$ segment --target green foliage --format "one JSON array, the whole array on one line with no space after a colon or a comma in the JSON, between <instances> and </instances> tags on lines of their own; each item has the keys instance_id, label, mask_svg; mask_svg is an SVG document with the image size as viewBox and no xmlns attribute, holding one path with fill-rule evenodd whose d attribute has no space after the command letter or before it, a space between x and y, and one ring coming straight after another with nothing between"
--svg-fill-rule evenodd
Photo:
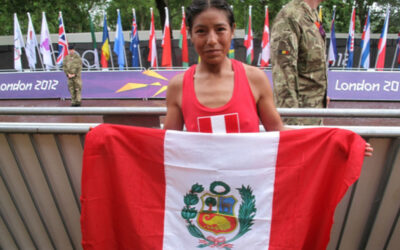
<instances>
[{"instance_id":1,"label":"green foliage","mask_svg":"<svg viewBox=\"0 0 400 250\"><path fill-rule=\"evenodd\" d=\"M196 184L193 185L191 189L191 192L194 193L200 193L204 191L204 187L201 185L196 183Z\"/></svg>"},{"instance_id":2,"label":"green foliage","mask_svg":"<svg viewBox=\"0 0 400 250\"><path fill-rule=\"evenodd\" d=\"M389 33L397 33L400 29L400 19L399 15L400 7L400 0L384 0L379 2L371 0L356 0L356 33L361 33L362 32L368 10L368 7L374 6L370 12L371 33L380 33L383 27L385 18L386 8L390 3L391 9L389 24ZM322 2L323 10L323 18L324 28L329 31L332 17L333 7L335 4L336 8L336 13L335 28L337 33L348 33L352 7L354 0L331 0Z\"/></svg>"},{"instance_id":3,"label":"green foliage","mask_svg":"<svg viewBox=\"0 0 400 250\"><path fill-rule=\"evenodd\" d=\"M62 12L65 28L68 33L90 31L90 28L88 16L88 11L96 5L100 5L103 4L104 0L85 0L87 1L75 0L62 1L48 0L26 1L18 0L3 0L1 5L0 12L0 35L13 35L13 14L17 13L22 32L24 35L26 33L28 22L27 12L30 12L32 20L36 33L40 34L42 18L42 12L46 12L46 17L50 33L58 33L58 15L60 10Z\"/></svg>"},{"instance_id":4,"label":"green foliage","mask_svg":"<svg viewBox=\"0 0 400 250\"><path fill-rule=\"evenodd\" d=\"M255 202L255 197L252 193L252 191L250 187L246 187L242 186L242 188L238 189L240 194L243 201L239 209L239 217L240 227L239 232L238 234L242 235L249 231L250 230L252 225L253 225L253 219L256 213Z\"/></svg>"},{"instance_id":5,"label":"green foliage","mask_svg":"<svg viewBox=\"0 0 400 250\"><path fill-rule=\"evenodd\" d=\"M195 194L186 194L184 197L184 202L187 206L196 205L199 201L199 199L197 195Z\"/></svg>"},{"instance_id":6,"label":"green foliage","mask_svg":"<svg viewBox=\"0 0 400 250\"><path fill-rule=\"evenodd\" d=\"M212 207L216 205L217 203L216 199L212 197L208 197L205 201L205 204L208 206L212 206Z\"/></svg>"}]
</instances>

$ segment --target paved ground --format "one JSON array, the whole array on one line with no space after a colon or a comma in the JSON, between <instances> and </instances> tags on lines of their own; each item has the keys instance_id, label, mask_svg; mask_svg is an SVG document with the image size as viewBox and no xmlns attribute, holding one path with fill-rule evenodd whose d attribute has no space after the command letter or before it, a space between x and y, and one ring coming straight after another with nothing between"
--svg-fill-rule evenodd
<instances>
[{"instance_id":1,"label":"paved ground","mask_svg":"<svg viewBox=\"0 0 400 250\"><path fill-rule=\"evenodd\" d=\"M54 122L99 123L103 122L103 118L100 116L4 116L0 115L0 122ZM82 103L83 107L132 107L136 106L141 107L161 107L165 106L165 100L142 100L124 99L120 100L112 99L85 99ZM366 126L400 126L400 119L364 118L324 118L324 124L329 125L343 125ZM70 107L70 100L48 99L42 99L40 100L0 100L0 106L5 107ZM358 108L362 109L366 108L373 109L400 109L400 102L352 102L332 101L329 106L329 108Z\"/></svg>"}]
</instances>

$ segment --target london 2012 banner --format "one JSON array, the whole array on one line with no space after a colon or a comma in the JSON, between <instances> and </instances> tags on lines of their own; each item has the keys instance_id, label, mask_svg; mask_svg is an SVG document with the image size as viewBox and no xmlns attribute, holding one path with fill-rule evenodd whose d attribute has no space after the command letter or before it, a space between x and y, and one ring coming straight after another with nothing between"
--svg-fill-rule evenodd
<instances>
[{"instance_id":1,"label":"london 2012 banner","mask_svg":"<svg viewBox=\"0 0 400 250\"><path fill-rule=\"evenodd\" d=\"M88 71L82 73L82 81L83 83L82 94L83 99L161 99L165 98L169 80L177 74L185 72L182 70L146 70L144 71ZM400 72L339 71L330 71L328 74L328 96L333 100L355 100L378 101L400 101ZM67 86L67 78L63 72L23 72L19 73L0 73L0 99L61 99L70 97ZM266 74L272 82L272 75L270 71L266 70Z\"/></svg>"}]
</instances>

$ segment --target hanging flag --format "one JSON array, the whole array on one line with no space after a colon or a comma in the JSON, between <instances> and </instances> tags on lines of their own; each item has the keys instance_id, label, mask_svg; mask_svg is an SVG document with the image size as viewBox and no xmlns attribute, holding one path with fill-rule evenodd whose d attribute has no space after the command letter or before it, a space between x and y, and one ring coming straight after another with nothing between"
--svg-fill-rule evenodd
<instances>
[{"instance_id":1,"label":"hanging flag","mask_svg":"<svg viewBox=\"0 0 400 250\"><path fill-rule=\"evenodd\" d=\"M14 12L14 69L20 71L22 71L22 64L21 60L22 54L22 48L24 48L25 47L19 23L16 12L15 14Z\"/></svg>"},{"instance_id":2,"label":"hanging flag","mask_svg":"<svg viewBox=\"0 0 400 250\"><path fill-rule=\"evenodd\" d=\"M101 53L101 64L102 68L108 68L108 61L110 58L109 34L108 33L107 20L105 12L104 14L103 31L103 35Z\"/></svg>"},{"instance_id":3,"label":"hanging flag","mask_svg":"<svg viewBox=\"0 0 400 250\"><path fill-rule=\"evenodd\" d=\"M27 56L30 69L35 70L36 68L37 59L36 58L36 47L38 46L38 42L37 41L36 36L32 22L31 17L29 12L27 13L28 17L28 25L27 40L25 50Z\"/></svg>"},{"instance_id":4,"label":"hanging flag","mask_svg":"<svg viewBox=\"0 0 400 250\"><path fill-rule=\"evenodd\" d=\"M244 45L246 48L246 62L247 64L251 64L254 58L253 36L252 29L252 25L251 21L252 17L252 7L250 4L249 8L249 12L248 21L245 31Z\"/></svg>"},{"instance_id":5,"label":"hanging flag","mask_svg":"<svg viewBox=\"0 0 400 250\"><path fill-rule=\"evenodd\" d=\"M331 32L329 50L329 58L328 56L329 66L333 66L337 59L337 48L336 43L335 26L335 22L336 6L334 6L333 14L331 24Z\"/></svg>"},{"instance_id":6,"label":"hanging flag","mask_svg":"<svg viewBox=\"0 0 400 250\"><path fill-rule=\"evenodd\" d=\"M94 54L94 60L95 68L99 69L100 68L98 55L97 44L95 35L94 26L91 17L89 13L90 28L91 32L92 42Z\"/></svg>"},{"instance_id":7,"label":"hanging flag","mask_svg":"<svg viewBox=\"0 0 400 250\"><path fill-rule=\"evenodd\" d=\"M347 59L347 63L346 67L348 68L352 68L353 66L354 49L354 45L355 27L355 19L356 15L355 10L355 6L353 5L351 17L350 21L348 38L347 43L347 53L348 57Z\"/></svg>"},{"instance_id":8,"label":"hanging flag","mask_svg":"<svg viewBox=\"0 0 400 250\"><path fill-rule=\"evenodd\" d=\"M367 69L370 67L370 11L368 8L368 12L367 15L363 29L361 44L361 62L360 67Z\"/></svg>"},{"instance_id":9,"label":"hanging flag","mask_svg":"<svg viewBox=\"0 0 400 250\"><path fill-rule=\"evenodd\" d=\"M186 20L184 8L182 5L182 19L180 33L179 47L182 51L182 66L184 67L188 67L189 65L188 45L187 36Z\"/></svg>"},{"instance_id":10,"label":"hanging flag","mask_svg":"<svg viewBox=\"0 0 400 250\"><path fill-rule=\"evenodd\" d=\"M42 23L41 28L40 47L40 51L42 55L43 59L43 62L46 67L46 69L51 69L54 65L52 59L50 46L51 46L50 34L48 28L45 12L42 12Z\"/></svg>"},{"instance_id":11,"label":"hanging flag","mask_svg":"<svg viewBox=\"0 0 400 250\"><path fill-rule=\"evenodd\" d=\"M66 38L66 34L63 22L62 14L60 10L58 19L59 23L59 30L58 49L58 54L57 59L56 61L57 65L62 65L63 60L66 55L68 55L68 43Z\"/></svg>"},{"instance_id":12,"label":"hanging flag","mask_svg":"<svg viewBox=\"0 0 400 250\"><path fill-rule=\"evenodd\" d=\"M82 176L81 213L82 244L84 249L119 249L122 245L126 249L289 249L326 249L329 240L335 209L349 187L359 178L364 157L365 141L358 135L351 131L332 128L317 128L263 133L221 134L196 133L116 125L98 125L87 134L84 148Z\"/></svg>"},{"instance_id":13,"label":"hanging flag","mask_svg":"<svg viewBox=\"0 0 400 250\"><path fill-rule=\"evenodd\" d=\"M322 6L319 6L319 12L318 17L321 24L323 20Z\"/></svg>"},{"instance_id":14,"label":"hanging flag","mask_svg":"<svg viewBox=\"0 0 400 250\"><path fill-rule=\"evenodd\" d=\"M270 35L269 26L269 19L268 6L266 6L265 9L265 18L264 29L263 33L261 46L262 50L261 58L261 62L260 66L262 67L266 67L269 66L270 54L270 44L269 40Z\"/></svg>"},{"instance_id":15,"label":"hanging flag","mask_svg":"<svg viewBox=\"0 0 400 250\"><path fill-rule=\"evenodd\" d=\"M137 27L135 10L133 9L132 8L133 15L132 22L131 41L130 46L130 50L132 54L132 67L141 67L141 63L139 49L139 40L138 31Z\"/></svg>"},{"instance_id":16,"label":"hanging flag","mask_svg":"<svg viewBox=\"0 0 400 250\"><path fill-rule=\"evenodd\" d=\"M234 59L235 57L235 50L234 43L234 39L231 40L230 48L228 54L228 58ZM230 5L230 7L233 13L233 5Z\"/></svg>"},{"instance_id":17,"label":"hanging flag","mask_svg":"<svg viewBox=\"0 0 400 250\"><path fill-rule=\"evenodd\" d=\"M162 53L162 59L161 66L164 67L172 67L172 63L171 46L171 38L170 33L169 16L168 9L169 8L165 7L165 21L163 34L162 45L163 50Z\"/></svg>"},{"instance_id":18,"label":"hanging flag","mask_svg":"<svg viewBox=\"0 0 400 250\"><path fill-rule=\"evenodd\" d=\"M122 25L121 20L120 13L119 9L117 10L118 14L117 24L115 38L114 43L114 47L113 51L117 54L118 58L119 70L123 70L125 65L125 44L122 29Z\"/></svg>"},{"instance_id":19,"label":"hanging flag","mask_svg":"<svg viewBox=\"0 0 400 250\"><path fill-rule=\"evenodd\" d=\"M148 60L150 63L150 67L156 68L157 66L158 68L157 55L156 39L155 30L154 19L153 8L150 8L151 16L150 32L149 43L149 51Z\"/></svg>"},{"instance_id":20,"label":"hanging flag","mask_svg":"<svg viewBox=\"0 0 400 250\"><path fill-rule=\"evenodd\" d=\"M390 8L388 7L386 12L386 16L384 24L381 35L379 40L378 47L378 54L375 68L378 69L382 70L384 68L386 49L387 34L389 23Z\"/></svg>"},{"instance_id":21,"label":"hanging flag","mask_svg":"<svg viewBox=\"0 0 400 250\"><path fill-rule=\"evenodd\" d=\"M230 48L228 53L228 57L232 59L236 58L235 57L235 50L234 43L234 39L231 40Z\"/></svg>"}]
</instances>

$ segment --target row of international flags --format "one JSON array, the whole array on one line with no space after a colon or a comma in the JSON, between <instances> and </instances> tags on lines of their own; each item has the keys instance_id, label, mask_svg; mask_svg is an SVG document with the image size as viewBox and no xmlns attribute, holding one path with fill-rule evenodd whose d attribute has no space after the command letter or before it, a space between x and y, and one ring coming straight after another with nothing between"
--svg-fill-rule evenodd
<instances>
[{"instance_id":1,"label":"row of international flags","mask_svg":"<svg viewBox=\"0 0 400 250\"><path fill-rule=\"evenodd\" d=\"M48 69L54 68L56 65L61 66L64 58L69 52L68 47L62 14L60 11L59 14L58 20L59 26L58 53L56 58L53 52L53 48L47 23L46 17L44 11L42 14L42 21L40 41L37 40L30 14L28 11L28 27L26 45L25 45L18 20L17 16L14 12L14 68L19 71L22 71L22 65L21 61L22 53L22 49L24 48L30 69L36 69L37 60L36 51L38 52L39 58L42 64Z\"/></svg>"},{"instance_id":2,"label":"row of international flags","mask_svg":"<svg viewBox=\"0 0 400 250\"><path fill-rule=\"evenodd\" d=\"M36 69L37 60L36 55L37 50L42 64L47 69L61 66L64 58L68 53L68 44L62 15L59 11L58 53L56 58L54 54L45 14L43 11L40 41L37 41L30 14L28 12L28 26L26 46L23 39L17 16L14 13L14 69L22 71L21 55L24 47L30 69ZM165 67L169 68L173 67L172 63L171 40L168 8L165 6L165 21L162 40L162 59L160 65L158 61L153 9L150 7L151 20L150 25L148 62L152 68ZM96 40L92 21L90 16L90 23L96 68L114 68L106 15L104 13L103 22L103 32L100 63L98 56ZM118 14L113 51L118 57L118 66L120 70L126 69L128 65L122 28L120 11L116 10ZM257 66L268 67L270 63L270 36L268 6L265 6L265 19L261 45L261 52L257 60ZM361 54L358 67L367 69L371 68L370 55L370 10L368 9L363 31L361 45ZM132 9L132 25L130 35L131 67L141 67L140 43L137 26L135 9ZM346 52L347 60L346 69L355 67L354 63L355 33L355 8L353 5L349 29L349 33L346 45ZM254 47L252 25L252 6L249 6L248 19L245 29L244 46L246 50L246 63L251 64L254 60ZM387 8L384 26L379 40L377 60L374 68L379 69L384 68L390 8ZM182 19L180 31L179 47L182 53L182 66L186 68L189 64L189 55L184 7L182 7ZM328 62L330 66L334 64L338 57L335 30L335 17L336 9L334 5L331 26L331 36L328 53ZM400 32L396 48L396 55L393 60L392 69L396 58L400 66ZM235 56L234 39L232 41L228 56L233 59ZM319 18L322 19L322 11L320 7Z\"/></svg>"},{"instance_id":3,"label":"row of international flags","mask_svg":"<svg viewBox=\"0 0 400 250\"><path fill-rule=\"evenodd\" d=\"M366 69L373 68L380 70L384 68L386 52L387 37L388 31L390 11L390 5L387 9L383 28L379 39L377 57L374 67L370 59L370 48L371 41L370 32L371 32L370 25L370 7L368 9L363 28L363 31L360 44L361 50L358 68L362 68ZM355 23L356 11L355 4L353 4L349 28L348 37L346 45L345 56L347 56L347 62L345 68L350 68L357 67L354 63L355 35ZM331 24L331 36L328 54L328 61L330 66L334 64L338 56L336 43L335 26L336 6L334 6ZM398 65L400 69L400 33L399 31L397 42L395 56L394 56L391 68L394 68L396 57Z\"/></svg>"}]
</instances>

